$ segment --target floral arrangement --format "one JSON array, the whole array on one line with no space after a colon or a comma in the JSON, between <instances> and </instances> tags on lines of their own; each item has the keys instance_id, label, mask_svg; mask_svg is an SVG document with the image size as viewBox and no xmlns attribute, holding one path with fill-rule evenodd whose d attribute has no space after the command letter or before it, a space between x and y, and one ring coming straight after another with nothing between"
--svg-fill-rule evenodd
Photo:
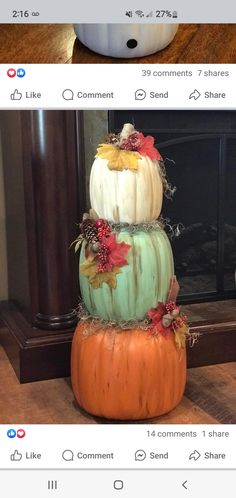
<instances>
[{"instance_id":1,"label":"floral arrangement","mask_svg":"<svg viewBox=\"0 0 236 498\"><path fill-rule=\"evenodd\" d=\"M111 288L116 288L116 275L121 272L121 267L129 263L125 257L131 246L123 242L117 242L116 238L116 234L111 232L110 226L106 220L97 218L93 219L86 213L81 224L80 223L81 234L76 241L75 250L76 252L84 239L86 241L85 250L85 260L80 266L80 272L89 279L90 284L95 288L99 288L105 281Z\"/></svg>"},{"instance_id":2,"label":"floral arrangement","mask_svg":"<svg viewBox=\"0 0 236 498\"><path fill-rule=\"evenodd\" d=\"M138 169L138 160L142 157L148 156L151 160L161 160L161 156L158 150L154 146L154 138L151 136L144 136L142 132L137 132L133 127L133 131L123 136L122 134L109 134L106 139L106 143L99 145L96 156L107 160L109 169L114 170L121 171L125 169L136 170Z\"/></svg>"},{"instance_id":3,"label":"floral arrangement","mask_svg":"<svg viewBox=\"0 0 236 498\"><path fill-rule=\"evenodd\" d=\"M181 312L181 308L173 301L168 301L166 304L162 303L158 303L157 307L150 310L147 314L148 318L150 319L150 323L149 327L150 331L153 335L160 334L165 337L168 337L172 331L175 335L175 340L178 347L184 347L186 339L189 333L189 327L187 323L187 317Z\"/></svg>"}]
</instances>

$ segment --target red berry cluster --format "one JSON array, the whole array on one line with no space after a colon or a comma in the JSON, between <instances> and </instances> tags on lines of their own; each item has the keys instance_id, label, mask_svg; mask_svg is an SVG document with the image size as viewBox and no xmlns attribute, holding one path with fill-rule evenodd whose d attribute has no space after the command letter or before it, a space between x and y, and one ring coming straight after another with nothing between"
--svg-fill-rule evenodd
<instances>
[{"instance_id":1,"label":"red berry cluster","mask_svg":"<svg viewBox=\"0 0 236 498\"><path fill-rule=\"evenodd\" d=\"M96 222L97 232L98 230L98 237L100 241L103 237L109 237L111 233L110 227L108 223L104 220L102 219L98 219Z\"/></svg>"},{"instance_id":2,"label":"red berry cluster","mask_svg":"<svg viewBox=\"0 0 236 498\"><path fill-rule=\"evenodd\" d=\"M99 273L109 271L109 256L110 252L108 248L105 244L101 244L100 248L98 252L98 258L99 262L97 268L97 272Z\"/></svg>"},{"instance_id":3,"label":"red berry cluster","mask_svg":"<svg viewBox=\"0 0 236 498\"><path fill-rule=\"evenodd\" d=\"M120 145L120 149L128 150L133 151L138 151L140 147L141 144L137 133L132 133L134 134L129 135L127 139L123 140Z\"/></svg>"},{"instance_id":4,"label":"red berry cluster","mask_svg":"<svg viewBox=\"0 0 236 498\"><path fill-rule=\"evenodd\" d=\"M97 271L98 273L112 270L112 266L109 262L110 250L104 242L104 239L108 238L111 234L111 230L109 224L106 220L102 219L97 219L96 221L89 219L85 219L81 224L81 230L84 237L88 242L88 246L93 255L96 254L97 262Z\"/></svg>"},{"instance_id":5,"label":"red berry cluster","mask_svg":"<svg viewBox=\"0 0 236 498\"><path fill-rule=\"evenodd\" d=\"M106 221L102 219L98 219L95 224L97 230L98 238L101 244L98 253L98 262L97 271L98 273L105 272L110 270L109 263L109 257L110 251L108 247L103 243L101 242L103 238L109 237L111 233L110 227L107 221Z\"/></svg>"},{"instance_id":6,"label":"red berry cluster","mask_svg":"<svg viewBox=\"0 0 236 498\"><path fill-rule=\"evenodd\" d=\"M166 303L165 307L167 312L171 312L178 308L175 302L171 301L168 301L170 302Z\"/></svg>"}]
</instances>

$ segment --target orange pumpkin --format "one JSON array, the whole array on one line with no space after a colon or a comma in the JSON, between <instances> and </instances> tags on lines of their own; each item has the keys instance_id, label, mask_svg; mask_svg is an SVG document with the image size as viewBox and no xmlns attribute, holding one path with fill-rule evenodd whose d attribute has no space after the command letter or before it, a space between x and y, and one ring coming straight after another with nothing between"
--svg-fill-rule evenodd
<instances>
[{"instance_id":1,"label":"orange pumpkin","mask_svg":"<svg viewBox=\"0 0 236 498\"><path fill-rule=\"evenodd\" d=\"M153 336L148 331L136 330L118 330L114 328L99 328L93 331L93 322L81 321L76 329L72 345L72 384L75 396L81 407L91 414L109 419L126 420L136 420L156 417L172 410L180 401L184 391L186 379L186 352L184 348L176 348L173 332L167 339L161 335ZM85 332L89 324L89 333Z\"/></svg>"}]
</instances>

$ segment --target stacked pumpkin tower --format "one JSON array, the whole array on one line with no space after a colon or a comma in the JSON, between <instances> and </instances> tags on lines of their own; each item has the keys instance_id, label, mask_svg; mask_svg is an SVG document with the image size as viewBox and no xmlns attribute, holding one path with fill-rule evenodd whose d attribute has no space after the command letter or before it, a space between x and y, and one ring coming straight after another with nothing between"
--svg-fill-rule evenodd
<instances>
[{"instance_id":1,"label":"stacked pumpkin tower","mask_svg":"<svg viewBox=\"0 0 236 498\"><path fill-rule=\"evenodd\" d=\"M160 154L154 146L154 139L136 131L132 124L125 124L119 135L110 134L106 143L99 145L90 176L90 199L92 208L89 213L84 215L81 225L81 233L76 242L76 251L81 244L79 274L83 304L80 308L80 320L74 335L72 347L72 383L75 396L81 407L92 414L111 419L129 420L151 418L168 412L178 404L183 394L186 377L186 363L185 340L188 333L186 318L176 304L178 285L174 273L173 257L169 240L159 219L162 205L163 192L168 186Z\"/></svg>"}]
</instances>

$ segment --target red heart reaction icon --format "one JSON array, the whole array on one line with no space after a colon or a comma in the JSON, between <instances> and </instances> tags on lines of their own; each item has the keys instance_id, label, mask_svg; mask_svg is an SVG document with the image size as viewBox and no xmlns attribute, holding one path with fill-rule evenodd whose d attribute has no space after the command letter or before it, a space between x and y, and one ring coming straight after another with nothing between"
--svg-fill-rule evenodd
<instances>
[{"instance_id":1,"label":"red heart reaction icon","mask_svg":"<svg viewBox=\"0 0 236 498\"><path fill-rule=\"evenodd\" d=\"M21 429L17 430L17 437L20 438L24 438L26 433L25 433L24 429Z\"/></svg>"},{"instance_id":2,"label":"red heart reaction icon","mask_svg":"<svg viewBox=\"0 0 236 498\"><path fill-rule=\"evenodd\" d=\"M8 77L12 78L16 76L16 70L13 68L9 68L11 69L8 69L7 73Z\"/></svg>"}]
</instances>

